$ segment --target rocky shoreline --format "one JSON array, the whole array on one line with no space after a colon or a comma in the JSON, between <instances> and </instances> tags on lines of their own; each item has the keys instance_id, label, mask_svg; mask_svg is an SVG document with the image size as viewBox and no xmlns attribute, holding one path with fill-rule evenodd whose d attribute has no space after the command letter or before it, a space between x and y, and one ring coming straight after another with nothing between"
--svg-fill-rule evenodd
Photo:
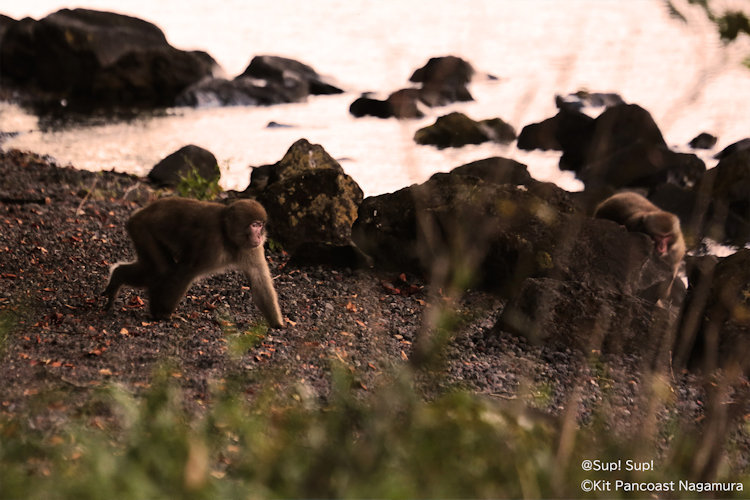
<instances>
[{"instance_id":1,"label":"rocky shoreline","mask_svg":"<svg viewBox=\"0 0 750 500\"><path fill-rule=\"evenodd\" d=\"M354 376L363 392L393 366L411 366L415 343L435 311L448 310L454 318L450 341L442 347L436 366L419 371L425 397L460 388L501 400L517 400L557 417L574 407L583 425L592 413L607 404L611 425L623 431L639 427L648 412L643 402L650 396L653 371L643 356L627 351L587 352L555 342L541 343L497 328L507 301L495 293L473 289L461 294L429 285L415 273L335 266L290 264L289 255L270 250L269 260L288 326L282 331L268 331L255 344L237 348L238 332L249 332L261 320L242 276L233 273L209 278L193 286L170 321L153 322L138 291L128 289L112 314L103 313L98 295L106 280L109 264L133 255L122 226L129 214L155 193L140 178L108 172L94 173L63 167L33 154L9 150L0 154L2 226L0 246L0 300L4 321L11 326L4 343L0 401L5 415L24 414L36 395L63 390L71 393L63 408L71 412L98 387L117 382L136 392L149 386L151 373L168 359L195 412L210 404L211 386L242 374L248 398L270 388L281 395L304 386L324 400L330 389L332 364L343 364ZM724 378L676 371L662 379L673 395L658 410L660 418L692 422L702 420L710 395L704 390ZM734 381L725 394L734 419L746 414L747 384ZM38 426L54 426L66 418L64 411L53 405L33 414ZM731 431L732 439L747 447L741 424Z\"/></svg>"},{"instance_id":2,"label":"rocky shoreline","mask_svg":"<svg viewBox=\"0 0 750 500\"><path fill-rule=\"evenodd\" d=\"M750 243L750 144L746 138L721 151L710 169L694 154L671 151L648 111L615 95L583 93L557 98L558 115L523 128L517 138L519 148L561 150L560 168L574 170L587 188L578 194L533 179L525 164L496 156L460 166L393 193L365 198L359 186L321 146L298 139L277 163L254 167L247 190L220 193L220 200L254 197L266 207L270 217L268 258L287 325L282 331L267 330L251 300L252 290L238 272L215 276L194 284L170 321L152 321L141 291L125 290L112 313L103 313L100 294L112 263L134 256L123 227L130 213L154 199L169 195L187 174L215 182L218 170L213 154L190 144L164 159L145 179L117 173L80 171L26 151L0 151L0 352L3 361L0 412L6 416L30 415L37 429L60 427L101 387L118 384L137 394L149 387L154 372L166 365L184 392L190 411L200 414L212 405L213 387L233 381L247 400L269 391L284 399L301 393L325 403L337 366L352 376L355 391L367 392L394 370L411 370L425 399L459 389L534 410L554 420L571 415L582 428L597 418L616 433L634 432L654 421L677 423L700 433L704 424L718 434L709 453L728 460L734 472L747 471L750 355L750 248L721 259L705 254L706 238L741 248ZM140 20L94 11L62 11L40 21L2 19L4 78L20 88L30 82L31 92L19 100L40 112L117 111L112 105L135 109L208 103L254 105L304 100L307 95L339 92L306 64L273 56L257 56L235 81L214 78L209 54L175 51L156 27ZM673 271L654 255L652 240L610 221L591 218L594 205L622 189L637 191L679 217L690 252L681 281L664 296ZM467 86L475 71L468 62L450 56L431 59L410 78L420 87L397 90L384 102L362 95L349 110L354 115L405 119L423 116L421 108L472 99ZM416 132L415 141L443 148L486 141L513 142L517 132L499 118L478 121L455 112ZM27 67L23 48L29 37L54 37L67 30L64 66L95 58L87 77L68 73L64 90L36 69L55 66L43 49L31 55L35 68ZM166 82L149 73L154 60L178 66L164 73L182 79ZM588 105L605 108L596 118L583 112ZM710 476L719 462L710 462L699 473ZM118 25L112 32L97 29L108 22ZM110 44L112 36L124 36L122 45ZM696 136L695 148L713 138Z\"/></svg>"}]
</instances>

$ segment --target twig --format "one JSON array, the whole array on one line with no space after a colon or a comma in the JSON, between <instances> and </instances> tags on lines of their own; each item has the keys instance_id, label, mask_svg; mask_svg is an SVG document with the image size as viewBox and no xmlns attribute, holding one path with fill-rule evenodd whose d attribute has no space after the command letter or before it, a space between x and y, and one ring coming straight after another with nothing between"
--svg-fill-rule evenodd
<instances>
[{"instance_id":1,"label":"twig","mask_svg":"<svg viewBox=\"0 0 750 500\"><path fill-rule=\"evenodd\" d=\"M79 205L76 211L76 215L81 215L83 206L90 196L97 184L99 180L99 176L96 176L93 183L91 187L87 192L83 199Z\"/></svg>"}]
</instances>

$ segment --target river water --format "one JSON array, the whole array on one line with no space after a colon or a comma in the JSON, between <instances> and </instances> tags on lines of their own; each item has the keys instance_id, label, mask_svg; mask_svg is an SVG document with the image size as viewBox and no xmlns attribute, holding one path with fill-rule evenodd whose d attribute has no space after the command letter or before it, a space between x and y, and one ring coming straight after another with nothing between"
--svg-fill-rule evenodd
<instances>
[{"instance_id":1,"label":"river water","mask_svg":"<svg viewBox=\"0 0 750 500\"><path fill-rule=\"evenodd\" d=\"M555 114L554 96L582 90L619 93L627 102L637 103L651 112L669 144L681 150L698 133L706 131L720 137L716 150L750 135L750 71L740 64L750 53L747 37L725 46L701 9L679 0L672 1L686 17L686 22L671 16L665 2L658 0L496 0L457 2L453 0L318 0L312 3L295 0L219 0L213 3L202 0L95 0L78 2L76 6L113 11L144 18L162 28L171 44L181 49L198 49L210 52L230 78L242 72L254 55L269 54L295 58L312 66L347 91L344 95L312 97L303 103L267 107L175 108L163 113L120 122L95 121L60 127L40 126L37 119L12 104L0 103L0 131L19 133L2 145L51 155L61 163L92 170L116 170L145 175L157 161L186 144L196 144L212 151L220 163L224 188L244 189L248 183L250 166L277 162L292 143L302 137L323 146L361 186L367 195L389 192L465 163L498 154L526 163L534 178L554 182L571 191L582 187L570 173L557 170L558 153L522 152L513 145L491 144L441 150L413 143L414 132L449 111L460 110L475 119L500 117L520 131L523 126ZM371 118L354 119L348 112L349 104L366 90L386 94L408 85L409 75L433 56L458 55L471 62L481 75L469 87L476 101L432 109L425 119L402 121ZM16 2L0 1L0 12L18 19L27 15L38 19L65 6L57 0L31 0ZM291 126L281 128L266 128L271 121ZM716 164L706 151L707 166ZM484 73L494 75L498 80L483 79Z\"/></svg>"}]
</instances>

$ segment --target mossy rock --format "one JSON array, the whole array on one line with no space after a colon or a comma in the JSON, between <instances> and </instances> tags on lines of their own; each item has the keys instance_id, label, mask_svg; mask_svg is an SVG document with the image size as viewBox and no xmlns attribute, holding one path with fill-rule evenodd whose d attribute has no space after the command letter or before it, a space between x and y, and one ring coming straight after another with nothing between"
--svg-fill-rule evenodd
<instances>
[{"instance_id":1,"label":"mossy rock","mask_svg":"<svg viewBox=\"0 0 750 500\"><path fill-rule=\"evenodd\" d=\"M156 164L148 174L148 178L151 182L160 187L176 187L182 179L190 174L199 176L208 181L218 180L221 174L216 158L210 151L195 145L187 145L166 157Z\"/></svg>"},{"instance_id":2,"label":"mossy rock","mask_svg":"<svg viewBox=\"0 0 750 500\"><path fill-rule=\"evenodd\" d=\"M433 125L418 130L415 134L414 139L418 144L427 145L434 145L439 148L460 147L470 144L479 144L490 141L505 143L510 142L516 138L515 130L508 124L497 118L477 122L460 112L455 112L439 117Z\"/></svg>"},{"instance_id":3,"label":"mossy rock","mask_svg":"<svg viewBox=\"0 0 750 500\"><path fill-rule=\"evenodd\" d=\"M311 170L320 170L329 169L342 174L344 173L343 169L339 163L327 153L321 145L317 144L312 144L303 138L295 142L288 150L281 160L272 166L269 178L268 185L282 181L307 172Z\"/></svg>"}]
</instances>

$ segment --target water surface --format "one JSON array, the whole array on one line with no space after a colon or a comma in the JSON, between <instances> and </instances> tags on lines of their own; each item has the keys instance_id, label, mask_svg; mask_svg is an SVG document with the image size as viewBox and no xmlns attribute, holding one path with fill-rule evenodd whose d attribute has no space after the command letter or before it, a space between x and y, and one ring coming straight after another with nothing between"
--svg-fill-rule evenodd
<instances>
[{"instance_id":1,"label":"water surface","mask_svg":"<svg viewBox=\"0 0 750 500\"><path fill-rule=\"evenodd\" d=\"M321 0L316 2L223 0L211 3L195 0L133 0L126 4L118 0L97 0L76 5L134 15L157 24L177 48L206 50L218 61L229 78L241 73L254 55L271 54L295 58L309 64L347 90L344 95L312 97L307 102L269 107L178 108L128 121L69 125L62 128L46 128L16 106L0 102L0 130L20 133L3 145L49 154L62 163L93 170L109 169L144 174L160 159L190 142L209 149L218 157L225 188L243 189L249 181L249 166L276 162L294 141L302 137L322 145L370 195L392 191L467 162L495 155L509 156L527 164L533 176L575 191L582 186L571 174L557 170L557 153L521 152L512 145L489 144L444 150L413 144L414 131L448 112L459 109L475 119L500 117L520 131L523 126L555 114L554 96L582 89L617 92L626 100L650 110L670 146L681 148L702 130L719 136L717 149L750 135L750 72L739 63L750 51L746 37L726 48L719 41L715 29L699 8L675 1L687 18L687 23L670 16L665 3L658 0L603 1L599 0L475 0L470 2L405 0L378 2L362 0ZM379 91L383 96L407 85L410 74L432 56L454 54L469 60L481 74L470 88L476 101L432 110L425 119L404 121L370 118L354 119L348 112L349 104L363 91ZM0 6L0 12L18 18L28 14L37 19L64 6L57 0L34 0ZM282 128L266 128L273 121L291 126ZM500 78L492 82L480 76L489 73Z\"/></svg>"}]
</instances>

